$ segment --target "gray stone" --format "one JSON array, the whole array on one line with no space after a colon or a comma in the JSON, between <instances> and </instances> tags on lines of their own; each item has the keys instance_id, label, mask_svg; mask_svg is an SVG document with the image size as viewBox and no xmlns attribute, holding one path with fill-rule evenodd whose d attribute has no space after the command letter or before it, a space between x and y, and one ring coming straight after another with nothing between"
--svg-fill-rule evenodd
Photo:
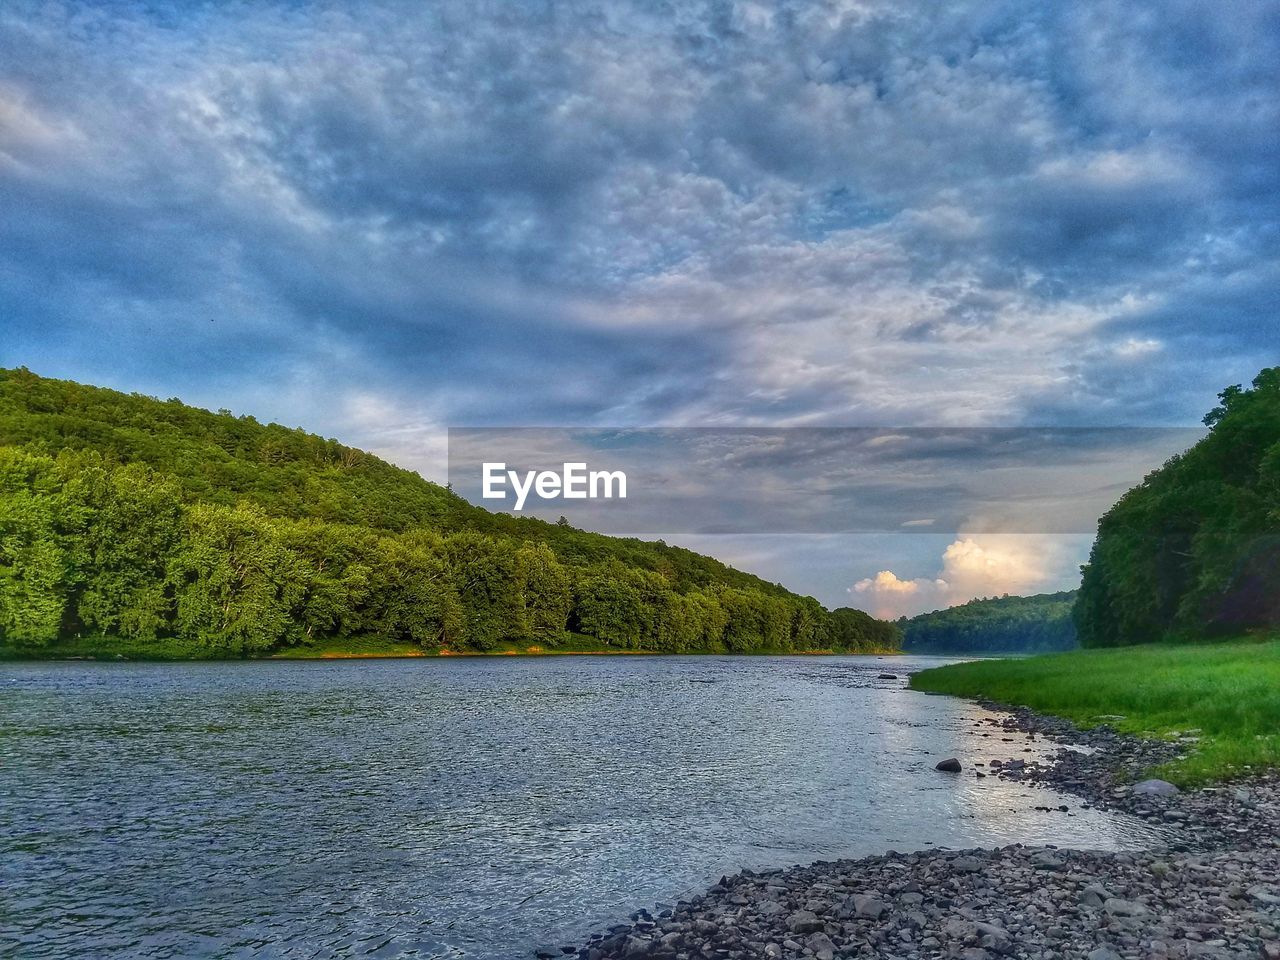
<instances>
[{"instance_id":1,"label":"gray stone","mask_svg":"<svg viewBox=\"0 0 1280 960\"><path fill-rule=\"evenodd\" d=\"M1171 783L1160 779L1148 779L1133 785L1130 791L1135 796L1149 796L1166 797L1176 795L1181 792L1178 787Z\"/></svg>"},{"instance_id":2,"label":"gray stone","mask_svg":"<svg viewBox=\"0 0 1280 960\"><path fill-rule=\"evenodd\" d=\"M876 919L889 910L889 905L873 896L860 894L853 897L856 916L860 918Z\"/></svg>"},{"instance_id":3,"label":"gray stone","mask_svg":"<svg viewBox=\"0 0 1280 960\"><path fill-rule=\"evenodd\" d=\"M976 934L976 927L973 922L960 917L953 916L948 918L942 923L940 933L950 941L962 941Z\"/></svg>"},{"instance_id":4,"label":"gray stone","mask_svg":"<svg viewBox=\"0 0 1280 960\"><path fill-rule=\"evenodd\" d=\"M1041 870L1060 870L1064 865L1063 859L1052 851L1047 850L1043 850L1035 853L1032 858L1032 862L1034 867Z\"/></svg>"},{"instance_id":5,"label":"gray stone","mask_svg":"<svg viewBox=\"0 0 1280 960\"><path fill-rule=\"evenodd\" d=\"M961 772L962 768L960 761L955 758L948 758L937 763L935 769L946 772Z\"/></svg>"},{"instance_id":6,"label":"gray stone","mask_svg":"<svg viewBox=\"0 0 1280 960\"><path fill-rule=\"evenodd\" d=\"M1102 907L1106 901L1113 898L1112 894L1099 884L1091 883L1082 890L1079 896L1079 901L1083 904L1094 907Z\"/></svg>"},{"instance_id":7,"label":"gray stone","mask_svg":"<svg viewBox=\"0 0 1280 960\"><path fill-rule=\"evenodd\" d=\"M791 915L787 921L788 928L792 933L804 934L817 932L823 930L826 924L812 912L802 910Z\"/></svg>"},{"instance_id":8,"label":"gray stone","mask_svg":"<svg viewBox=\"0 0 1280 960\"><path fill-rule=\"evenodd\" d=\"M1134 901L1117 898L1111 898L1106 900L1103 906L1106 913L1119 917L1135 917L1144 915L1148 913L1148 909L1141 903Z\"/></svg>"},{"instance_id":9,"label":"gray stone","mask_svg":"<svg viewBox=\"0 0 1280 960\"><path fill-rule=\"evenodd\" d=\"M1122 960L1121 956L1115 951L1109 947L1105 946L1101 946L1090 952L1087 956L1087 960Z\"/></svg>"},{"instance_id":10,"label":"gray stone","mask_svg":"<svg viewBox=\"0 0 1280 960\"><path fill-rule=\"evenodd\" d=\"M963 856L955 859L952 863L952 869L958 872L969 873L973 873L981 871L982 867L982 861L975 857L971 856Z\"/></svg>"},{"instance_id":11,"label":"gray stone","mask_svg":"<svg viewBox=\"0 0 1280 960\"><path fill-rule=\"evenodd\" d=\"M1009 946L1010 940L1008 932L1003 928L994 924L983 922L976 922L976 934L981 938L981 945L987 948L1002 952Z\"/></svg>"},{"instance_id":12,"label":"gray stone","mask_svg":"<svg viewBox=\"0 0 1280 960\"><path fill-rule=\"evenodd\" d=\"M813 950L817 960L833 960L836 949L835 943L824 933L817 933L810 937L807 942L809 949Z\"/></svg>"}]
</instances>

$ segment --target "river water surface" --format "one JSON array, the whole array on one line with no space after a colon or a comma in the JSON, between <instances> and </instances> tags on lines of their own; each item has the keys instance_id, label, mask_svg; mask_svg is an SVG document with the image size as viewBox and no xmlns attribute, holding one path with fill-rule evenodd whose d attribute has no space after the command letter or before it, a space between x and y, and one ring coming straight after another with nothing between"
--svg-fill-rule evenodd
<instances>
[{"instance_id":1,"label":"river water surface","mask_svg":"<svg viewBox=\"0 0 1280 960\"><path fill-rule=\"evenodd\" d=\"M1022 756L1028 744L974 723L990 713L963 701L915 693L877 674L905 672L946 661L919 657L727 658L569 657L192 664L64 663L0 665L0 951L24 957L529 957L534 947L572 943L642 906L669 903L743 867L765 867L934 846L967 847L1022 842L1109 848L1143 845L1153 839L1141 821L1076 808L1075 798L970 774L971 761ZM935 761L954 754L967 762L965 775L940 774ZM1070 803L1072 814L1034 812L1034 808Z\"/></svg>"}]
</instances>

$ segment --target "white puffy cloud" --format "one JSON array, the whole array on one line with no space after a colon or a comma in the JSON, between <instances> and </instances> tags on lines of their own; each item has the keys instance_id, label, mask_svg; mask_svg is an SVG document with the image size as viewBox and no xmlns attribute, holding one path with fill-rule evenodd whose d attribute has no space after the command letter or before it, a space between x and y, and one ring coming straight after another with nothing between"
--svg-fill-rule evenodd
<instances>
[{"instance_id":1,"label":"white puffy cloud","mask_svg":"<svg viewBox=\"0 0 1280 960\"><path fill-rule=\"evenodd\" d=\"M1086 537L1019 534L974 536L962 535L946 547L942 554L940 569L934 577L902 578L890 570L881 570L875 576L861 579L848 588L855 602L877 617L892 619L951 606L976 598L1014 594L1024 595L1071 588L1077 580L1075 571L1088 541Z\"/></svg>"},{"instance_id":2,"label":"white puffy cloud","mask_svg":"<svg viewBox=\"0 0 1280 960\"><path fill-rule=\"evenodd\" d=\"M865 606L872 615L884 619L892 619L948 605L945 600L949 593L949 584L943 579L916 578L903 580L890 570L881 570L873 577L861 579L850 588L859 606Z\"/></svg>"}]
</instances>

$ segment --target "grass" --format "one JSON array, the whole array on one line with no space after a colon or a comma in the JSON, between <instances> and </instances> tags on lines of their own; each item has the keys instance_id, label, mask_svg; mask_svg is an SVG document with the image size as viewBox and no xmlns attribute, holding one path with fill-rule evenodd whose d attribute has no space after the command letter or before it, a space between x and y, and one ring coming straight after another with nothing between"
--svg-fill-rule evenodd
<instances>
[{"instance_id":1,"label":"grass","mask_svg":"<svg viewBox=\"0 0 1280 960\"><path fill-rule=\"evenodd\" d=\"M419 657L427 655L420 645L408 642L398 642L375 636L356 636L344 638L325 639L313 643L281 648L263 656L272 659L331 659L397 657Z\"/></svg>"},{"instance_id":2,"label":"grass","mask_svg":"<svg viewBox=\"0 0 1280 960\"><path fill-rule=\"evenodd\" d=\"M969 662L922 671L911 678L911 687L923 691L988 699L1069 718L1084 727L1106 722L1126 733L1165 739L1190 733L1200 738L1185 758L1154 769L1150 774L1186 786L1225 780L1280 766L1280 639L1258 638L1200 645L1164 644L1038 656L1022 659Z\"/></svg>"},{"instance_id":3,"label":"grass","mask_svg":"<svg viewBox=\"0 0 1280 960\"><path fill-rule=\"evenodd\" d=\"M276 650L257 657L271 659L344 659L406 657L465 656L614 655L656 654L660 651L609 647L593 637L568 632L553 644L527 641L504 641L485 651L451 650L444 648L425 648L413 643L398 642L372 635L326 639ZM175 638L167 638L150 641L134 641L112 636L94 636L59 641L47 647L18 649L0 644L0 660L63 659L190 660L243 659L238 656ZM801 651L752 650L751 655L831 654L838 651L823 650ZM707 654L720 655L728 653L725 649L681 651L689 655ZM872 650L865 653L882 655L897 654L897 650Z\"/></svg>"},{"instance_id":4,"label":"grass","mask_svg":"<svg viewBox=\"0 0 1280 960\"><path fill-rule=\"evenodd\" d=\"M197 643L176 638L165 638L148 641L123 639L119 637L95 635L61 640L52 646L35 648L24 647L18 648L0 643L0 660L65 659L87 659L110 660L114 659L166 661L219 659L221 655Z\"/></svg>"}]
</instances>

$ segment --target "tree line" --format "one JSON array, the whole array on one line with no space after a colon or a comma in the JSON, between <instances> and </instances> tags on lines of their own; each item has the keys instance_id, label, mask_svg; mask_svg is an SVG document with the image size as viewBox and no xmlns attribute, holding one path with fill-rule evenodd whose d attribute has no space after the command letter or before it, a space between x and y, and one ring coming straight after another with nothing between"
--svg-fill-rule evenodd
<instances>
[{"instance_id":1,"label":"tree line","mask_svg":"<svg viewBox=\"0 0 1280 960\"><path fill-rule=\"evenodd\" d=\"M974 599L962 604L898 621L903 633L903 649L910 652L929 653L1035 653L1066 650L1077 646L1076 632L1072 617L1075 591L1025 596L1008 596Z\"/></svg>"},{"instance_id":2,"label":"tree line","mask_svg":"<svg viewBox=\"0 0 1280 960\"><path fill-rule=\"evenodd\" d=\"M100 635L147 641L178 637L195 654L231 656L260 654L324 639L370 637L448 650L483 652L510 640L554 647L572 633L594 638L601 647L662 652L886 649L897 644L897 628L850 609L828 612L818 603L694 553L660 543L606 537L559 525L489 514L415 475L335 442L256 421L44 378L21 370L0 372L0 641L23 650L48 650L69 637Z\"/></svg>"},{"instance_id":3,"label":"tree line","mask_svg":"<svg viewBox=\"0 0 1280 960\"><path fill-rule=\"evenodd\" d=\"M1149 642L1174 637L1193 639L1280 627L1280 368L1268 368L1255 377L1250 388L1230 387L1219 394L1220 404L1203 419L1210 433L1187 452L1174 457L1127 494L1102 518L1083 576L1074 615L1082 645L1097 647Z\"/></svg>"}]
</instances>

